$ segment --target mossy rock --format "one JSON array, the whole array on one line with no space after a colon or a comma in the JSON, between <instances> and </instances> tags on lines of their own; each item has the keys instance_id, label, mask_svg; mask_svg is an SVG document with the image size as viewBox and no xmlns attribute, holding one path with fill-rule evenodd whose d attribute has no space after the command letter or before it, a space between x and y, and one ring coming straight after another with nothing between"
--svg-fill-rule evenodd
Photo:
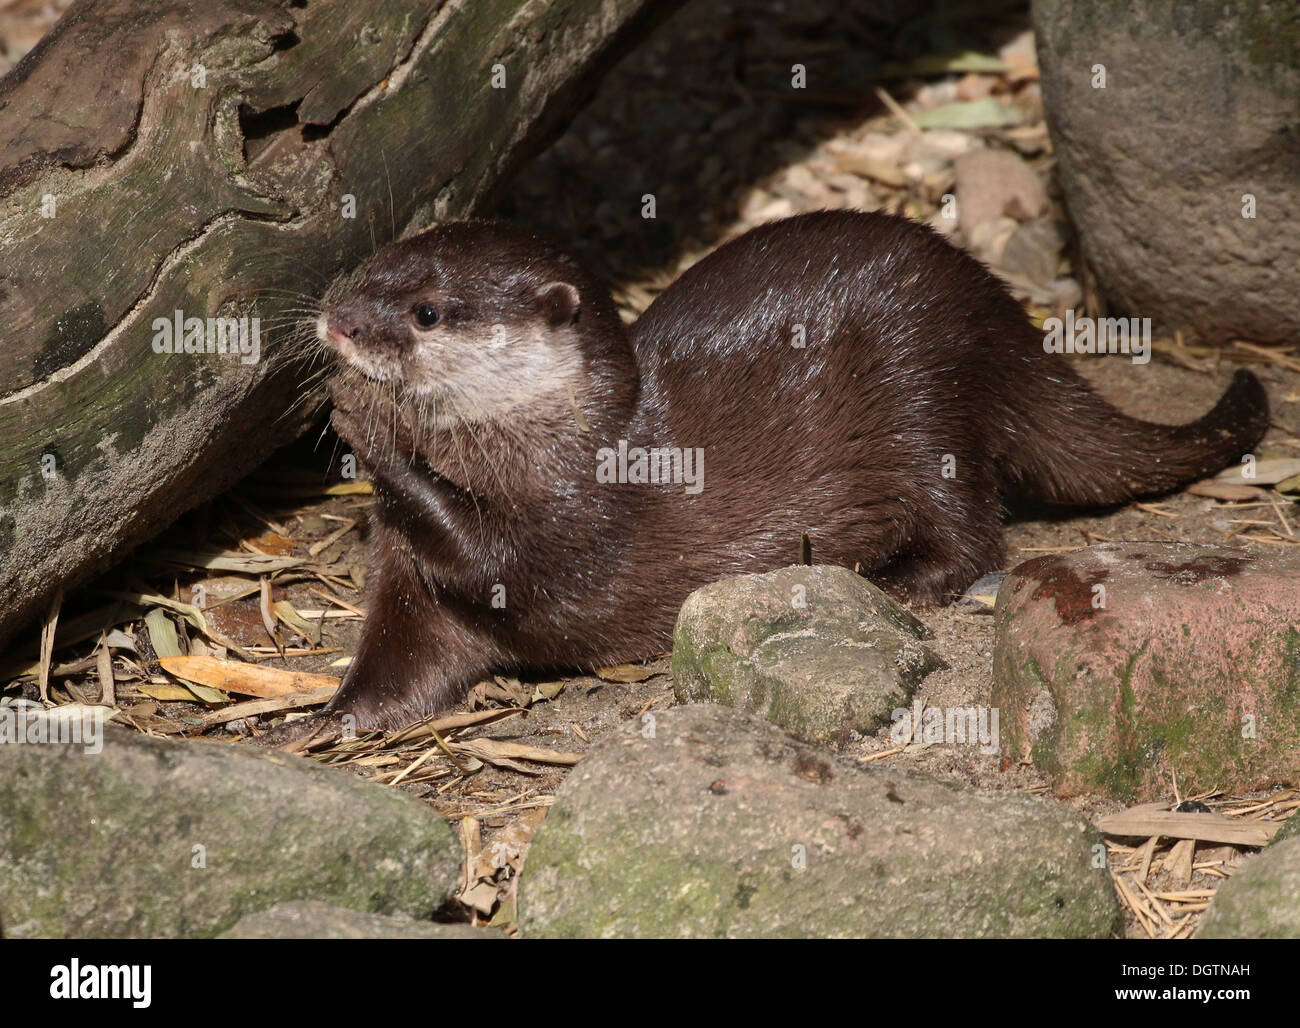
<instances>
[{"instance_id":1,"label":"mossy rock","mask_svg":"<svg viewBox=\"0 0 1300 1028\"><path fill-rule=\"evenodd\" d=\"M764 722L712 704L693 704L662 713L600 743L567 778L528 853L520 884L520 929L524 937L1104 937L1119 932L1120 918L1101 838L1081 817L1055 804L1017 793L990 793L900 770L879 771L830 756Z\"/></svg>"},{"instance_id":2,"label":"mossy rock","mask_svg":"<svg viewBox=\"0 0 1300 1028\"><path fill-rule=\"evenodd\" d=\"M70 744L0 744L0 920L5 937L206 937L216 935L247 915L284 900L319 899L363 911L426 918L447 899L457 883L460 849L448 825L418 799L302 758L217 743L161 740L109 727L98 754Z\"/></svg>"},{"instance_id":3,"label":"mossy rock","mask_svg":"<svg viewBox=\"0 0 1300 1028\"><path fill-rule=\"evenodd\" d=\"M684 702L708 701L759 714L802 739L818 743L833 743L848 729L868 733L890 722L893 711L906 706L923 677L947 664L920 641L932 634L918 619L876 587L848 569L831 566L793 566L769 573L729 578L694 591L684 603L675 629L672 665L676 696Z\"/></svg>"}]
</instances>

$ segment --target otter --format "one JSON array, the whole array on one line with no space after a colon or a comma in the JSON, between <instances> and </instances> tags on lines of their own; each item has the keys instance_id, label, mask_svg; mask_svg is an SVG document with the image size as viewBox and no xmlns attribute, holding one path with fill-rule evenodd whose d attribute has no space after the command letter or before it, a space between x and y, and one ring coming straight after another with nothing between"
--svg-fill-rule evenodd
<instances>
[{"instance_id":1,"label":"otter","mask_svg":"<svg viewBox=\"0 0 1300 1028\"><path fill-rule=\"evenodd\" d=\"M924 226L882 213L818 212L763 225L737 237L688 269L626 328L603 285L560 247L537 234L495 221L450 221L388 246L328 290L315 330L340 367L330 386L333 426L371 473L375 495L370 605L355 657L325 715L353 714L361 728L393 729L449 706L487 674L562 667L589 668L652 656L668 649L677 612L689 591L719 578L794 564L805 536L819 562L853 567L906 604L939 605L1003 562L1001 527L1004 497L1078 506L1112 505L1173 489L1235 461L1260 440L1268 425L1267 396L1255 375L1240 370L1214 409L1190 425L1170 427L1129 418L1100 398L1063 358L1045 351L1043 335L992 272Z\"/></svg>"}]
</instances>

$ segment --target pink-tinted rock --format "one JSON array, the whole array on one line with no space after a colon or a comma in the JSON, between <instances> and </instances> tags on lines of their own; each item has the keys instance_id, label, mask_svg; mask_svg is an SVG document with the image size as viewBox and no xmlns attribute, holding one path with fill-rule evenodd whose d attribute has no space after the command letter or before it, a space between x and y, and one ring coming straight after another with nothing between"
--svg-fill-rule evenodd
<instances>
[{"instance_id":1,"label":"pink-tinted rock","mask_svg":"<svg viewBox=\"0 0 1300 1028\"><path fill-rule=\"evenodd\" d=\"M992 705L1000 709L1004 755L1012 760L1030 759L1048 775L1059 796L1097 791L1125 801L1159 799L1169 792L1173 773L1184 793L1214 788L1247 789L1300 780L1300 553L1268 554L1187 544L1124 543L1103 545L1037 558L1017 567L1002 584L997 601Z\"/></svg>"},{"instance_id":2,"label":"pink-tinted rock","mask_svg":"<svg viewBox=\"0 0 1300 1028\"><path fill-rule=\"evenodd\" d=\"M1047 196L1040 178L1024 159L1011 152L980 149L960 156L955 163L958 218L963 231L968 237L978 225L1005 215L1020 221L1026 221L1040 216L1047 210Z\"/></svg>"}]
</instances>

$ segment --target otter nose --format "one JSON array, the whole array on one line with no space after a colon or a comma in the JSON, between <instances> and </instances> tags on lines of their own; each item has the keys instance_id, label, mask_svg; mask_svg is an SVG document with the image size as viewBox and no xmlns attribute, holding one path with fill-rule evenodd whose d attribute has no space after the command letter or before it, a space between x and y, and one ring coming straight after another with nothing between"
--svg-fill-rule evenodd
<instances>
[{"instance_id":1,"label":"otter nose","mask_svg":"<svg viewBox=\"0 0 1300 1028\"><path fill-rule=\"evenodd\" d=\"M329 339L337 343L348 343L354 341L361 329L361 322L358 316L345 312L332 312L326 316L325 324L326 334Z\"/></svg>"}]
</instances>

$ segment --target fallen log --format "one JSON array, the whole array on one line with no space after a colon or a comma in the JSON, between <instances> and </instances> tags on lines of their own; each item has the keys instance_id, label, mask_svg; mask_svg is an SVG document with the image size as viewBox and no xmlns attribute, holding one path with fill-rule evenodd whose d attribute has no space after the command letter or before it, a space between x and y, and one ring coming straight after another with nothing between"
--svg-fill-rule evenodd
<instances>
[{"instance_id":1,"label":"fallen log","mask_svg":"<svg viewBox=\"0 0 1300 1028\"><path fill-rule=\"evenodd\" d=\"M0 645L45 611L58 592L87 580L192 507L223 490L304 428L322 397L296 360L282 360L299 307L334 275L388 240L432 220L481 210L497 185L555 134L612 60L673 6L671 0L351 0L346 4L274 0L138 3L127 0L82 0L0 83Z\"/></svg>"}]
</instances>

